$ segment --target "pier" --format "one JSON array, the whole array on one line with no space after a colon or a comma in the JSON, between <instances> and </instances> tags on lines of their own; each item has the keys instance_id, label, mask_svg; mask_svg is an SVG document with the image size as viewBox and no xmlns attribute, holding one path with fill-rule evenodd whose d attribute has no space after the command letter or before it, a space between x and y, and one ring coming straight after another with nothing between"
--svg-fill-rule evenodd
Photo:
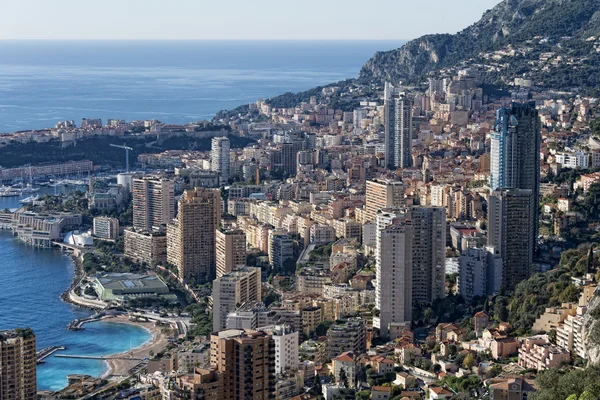
<instances>
[{"instance_id":1,"label":"pier","mask_svg":"<svg viewBox=\"0 0 600 400\"><path fill-rule=\"evenodd\" d=\"M50 346L52 347L48 347L41 350L36 353L36 364L40 364L45 362L44 360L51 355L60 350L66 350L66 346Z\"/></svg>"},{"instance_id":2,"label":"pier","mask_svg":"<svg viewBox=\"0 0 600 400\"><path fill-rule=\"evenodd\" d=\"M77 319L73 321L67 325L67 329L75 331L80 330L82 330L85 323L97 321L101 319L106 315L102 312L103 313L99 313L92 315L92 316L80 319Z\"/></svg>"},{"instance_id":3,"label":"pier","mask_svg":"<svg viewBox=\"0 0 600 400\"><path fill-rule=\"evenodd\" d=\"M57 357L63 358L82 359L105 360L115 360L138 361L146 361L142 358L137 358L121 356L96 356L80 355L58 354L54 356Z\"/></svg>"}]
</instances>

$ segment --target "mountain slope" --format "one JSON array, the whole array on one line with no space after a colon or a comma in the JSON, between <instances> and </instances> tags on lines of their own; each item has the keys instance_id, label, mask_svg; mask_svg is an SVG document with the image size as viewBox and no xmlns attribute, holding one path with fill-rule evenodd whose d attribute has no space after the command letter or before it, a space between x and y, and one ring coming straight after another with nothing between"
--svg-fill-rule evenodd
<instances>
[{"instance_id":1,"label":"mountain slope","mask_svg":"<svg viewBox=\"0 0 600 400\"><path fill-rule=\"evenodd\" d=\"M535 50L548 50L577 57L587 57L592 52L596 53L592 42L587 40L590 36L600 34L600 0L504 0L491 10L487 11L479 21L455 35L445 34L427 35L409 42L400 49L378 53L362 67L359 79L363 82L404 81L415 81L422 78L426 74L467 62L477 62L484 54L512 46L531 45L529 41L537 37L548 39L548 48L539 48L535 45ZM510 65L515 69L523 69L516 65ZM559 44L558 50L550 46ZM530 61L527 56L522 62Z\"/></svg>"}]
</instances>

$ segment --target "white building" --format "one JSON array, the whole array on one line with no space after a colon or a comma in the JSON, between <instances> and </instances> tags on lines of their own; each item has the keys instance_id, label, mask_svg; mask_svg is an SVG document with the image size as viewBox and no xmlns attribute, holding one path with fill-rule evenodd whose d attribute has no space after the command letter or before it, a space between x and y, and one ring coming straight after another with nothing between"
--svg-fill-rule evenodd
<instances>
[{"instance_id":1,"label":"white building","mask_svg":"<svg viewBox=\"0 0 600 400\"><path fill-rule=\"evenodd\" d=\"M379 316L374 318L373 325L380 329L380 336L387 337L389 333L390 325L397 323L407 324L409 327L412 317L412 281L413 277L412 238L412 223L404 222L403 218L392 213L379 213L377 217L376 266L376 307L379 311Z\"/></svg>"},{"instance_id":2,"label":"white building","mask_svg":"<svg viewBox=\"0 0 600 400\"><path fill-rule=\"evenodd\" d=\"M269 334L273 339L275 343L275 374L281 374L285 372L294 372L298 370L299 364L299 331L293 331L290 326L284 325L275 325L266 327L258 328L259 331L263 331Z\"/></svg>"},{"instance_id":3,"label":"white building","mask_svg":"<svg viewBox=\"0 0 600 400\"><path fill-rule=\"evenodd\" d=\"M212 296L213 302L213 331L217 332L226 328L227 318L228 314L236 310L242 304L246 302L255 302L261 300L261 269L254 267L243 267L232 271L214 280Z\"/></svg>"},{"instance_id":4,"label":"white building","mask_svg":"<svg viewBox=\"0 0 600 400\"><path fill-rule=\"evenodd\" d=\"M220 174L222 184L227 182L229 180L230 170L230 140L226 137L216 137L212 139L211 156L211 170L216 172Z\"/></svg>"}]
</instances>

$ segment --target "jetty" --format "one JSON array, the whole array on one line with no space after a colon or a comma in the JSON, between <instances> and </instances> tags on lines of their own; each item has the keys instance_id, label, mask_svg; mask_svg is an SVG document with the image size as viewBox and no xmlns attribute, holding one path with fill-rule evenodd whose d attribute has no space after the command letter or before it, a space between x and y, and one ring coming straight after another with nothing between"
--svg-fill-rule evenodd
<instances>
[{"instance_id":1,"label":"jetty","mask_svg":"<svg viewBox=\"0 0 600 400\"><path fill-rule=\"evenodd\" d=\"M78 319L77 319L73 321L67 325L67 329L75 331L80 330L82 330L85 323L97 321L101 319L105 316L105 313L101 312L102 313L97 313L89 317Z\"/></svg>"},{"instance_id":2,"label":"jetty","mask_svg":"<svg viewBox=\"0 0 600 400\"><path fill-rule=\"evenodd\" d=\"M44 360L51 355L60 350L66 350L66 346L50 346L52 347L48 347L41 350L36 353L36 364L40 364L45 362Z\"/></svg>"},{"instance_id":3,"label":"jetty","mask_svg":"<svg viewBox=\"0 0 600 400\"><path fill-rule=\"evenodd\" d=\"M55 357L65 358L80 359L106 360L116 360L139 361L145 361L145 359L141 358L128 357L124 356L102 356L80 355L58 354Z\"/></svg>"}]
</instances>

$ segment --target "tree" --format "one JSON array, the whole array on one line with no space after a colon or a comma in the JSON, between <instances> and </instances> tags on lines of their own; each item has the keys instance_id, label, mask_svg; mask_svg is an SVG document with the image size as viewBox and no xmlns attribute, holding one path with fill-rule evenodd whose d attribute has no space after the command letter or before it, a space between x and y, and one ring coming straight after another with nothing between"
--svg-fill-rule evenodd
<instances>
[{"instance_id":1,"label":"tree","mask_svg":"<svg viewBox=\"0 0 600 400\"><path fill-rule=\"evenodd\" d=\"M314 378L313 383L312 389L315 393L320 394L322 393L322 385L320 376L317 373Z\"/></svg>"},{"instance_id":2,"label":"tree","mask_svg":"<svg viewBox=\"0 0 600 400\"><path fill-rule=\"evenodd\" d=\"M475 365L476 361L474 355L471 353L469 353L464 359L462 364L465 369L469 370Z\"/></svg>"},{"instance_id":3,"label":"tree","mask_svg":"<svg viewBox=\"0 0 600 400\"><path fill-rule=\"evenodd\" d=\"M342 367L340 370L339 376L339 380L342 384L343 386L347 388L348 386L348 379L347 374L344 368Z\"/></svg>"},{"instance_id":4,"label":"tree","mask_svg":"<svg viewBox=\"0 0 600 400\"><path fill-rule=\"evenodd\" d=\"M355 398L357 400L370 400L371 396L371 392L368 390L364 390L357 392Z\"/></svg>"},{"instance_id":5,"label":"tree","mask_svg":"<svg viewBox=\"0 0 600 400\"><path fill-rule=\"evenodd\" d=\"M426 309L425 310L423 316L424 322L427 324L431 323L434 319L435 317L435 313L433 309L429 307Z\"/></svg>"},{"instance_id":6,"label":"tree","mask_svg":"<svg viewBox=\"0 0 600 400\"><path fill-rule=\"evenodd\" d=\"M448 347L448 351L451 357L457 354L458 350L457 346L453 344L450 344Z\"/></svg>"}]
</instances>

